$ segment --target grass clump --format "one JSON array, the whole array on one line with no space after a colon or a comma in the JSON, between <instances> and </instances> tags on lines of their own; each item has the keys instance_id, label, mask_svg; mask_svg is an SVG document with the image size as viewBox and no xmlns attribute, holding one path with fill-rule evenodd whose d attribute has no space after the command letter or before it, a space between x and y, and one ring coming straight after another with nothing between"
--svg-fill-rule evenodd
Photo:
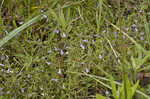
<instances>
[{"instance_id":1,"label":"grass clump","mask_svg":"<svg viewBox=\"0 0 150 99\"><path fill-rule=\"evenodd\" d=\"M148 0L141 1L141 0L134 1L128 0L116 0L118 1L110 0L37 0L37 3L33 0L28 1L26 0L2 0L0 3L0 33L1 31L0 38L1 38L0 45L0 90L1 98L15 98L13 99L22 98L38 98L71 99L89 98L98 99L110 98L119 99L149 99L149 58L150 54L149 49L149 10L150 4Z\"/></svg>"}]
</instances>

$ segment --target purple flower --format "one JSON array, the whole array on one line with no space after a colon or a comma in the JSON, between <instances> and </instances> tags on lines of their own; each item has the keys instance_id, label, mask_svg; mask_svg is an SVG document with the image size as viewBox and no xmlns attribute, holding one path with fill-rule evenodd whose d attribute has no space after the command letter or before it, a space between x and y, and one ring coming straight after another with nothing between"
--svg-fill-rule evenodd
<instances>
[{"instance_id":1,"label":"purple flower","mask_svg":"<svg viewBox=\"0 0 150 99\"><path fill-rule=\"evenodd\" d=\"M29 79L31 77L29 73L27 76Z\"/></svg>"},{"instance_id":2,"label":"purple flower","mask_svg":"<svg viewBox=\"0 0 150 99\"><path fill-rule=\"evenodd\" d=\"M23 94L25 90L25 88L22 88L21 91Z\"/></svg>"},{"instance_id":3,"label":"purple flower","mask_svg":"<svg viewBox=\"0 0 150 99\"><path fill-rule=\"evenodd\" d=\"M0 88L0 92L1 91L5 88Z\"/></svg>"},{"instance_id":4,"label":"purple flower","mask_svg":"<svg viewBox=\"0 0 150 99\"><path fill-rule=\"evenodd\" d=\"M57 73L61 75L62 73L61 69L59 69Z\"/></svg>"},{"instance_id":5,"label":"purple flower","mask_svg":"<svg viewBox=\"0 0 150 99\"><path fill-rule=\"evenodd\" d=\"M20 24L21 25L25 22L22 21L18 23Z\"/></svg>"},{"instance_id":6,"label":"purple flower","mask_svg":"<svg viewBox=\"0 0 150 99\"><path fill-rule=\"evenodd\" d=\"M136 24L133 24L132 27L137 27Z\"/></svg>"},{"instance_id":7,"label":"purple flower","mask_svg":"<svg viewBox=\"0 0 150 99\"><path fill-rule=\"evenodd\" d=\"M140 13L142 13L142 10L137 11Z\"/></svg>"},{"instance_id":8,"label":"purple flower","mask_svg":"<svg viewBox=\"0 0 150 99\"><path fill-rule=\"evenodd\" d=\"M64 54L63 50L60 50L60 55L63 55Z\"/></svg>"},{"instance_id":9,"label":"purple flower","mask_svg":"<svg viewBox=\"0 0 150 99\"><path fill-rule=\"evenodd\" d=\"M55 29L54 31L57 35L59 32L59 30Z\"/></svg>"},{"instance_id":10,"label":"purple flower","mask_svg":"<svg viewBox=\"0 0 150 99\"><path fill-rule=\"evenodd\" d=\"M144 37L142 36L141 35L140 40L144 40Z\"/></svg>"},{"instance_id":11,"label":"purple flower","mask_svg":"<svg viewBox=\"0 0 150 99\"><path fill-rule=\"evenodd\" d=\"M46 62L47 66L48 65L52 64L50 62Z\"/></svg>"},{"instance_id":12,"label":"purple flower","mask_svg":"<svg viewBox=\"0 0 150 99\"><path fill-rule=\"evenodd\" d=\"M125 39L125 36L123 34L122 38Z\"/></svg>"},{"instance_id":13,"label":"purple flower","mask_svg":"<svg viewBox=\"0 0 150 99\"><path fill-rule=\"evenodd\" d=\"M5 57L3 54L1 57L1 61L2 61L6 58Z\"/></svg>"},{"instance_id":14,"label":"purple flower","mask_svg":"<svg viewBox=\"0 0 150 99\"><path fill-rule=\"evenodd\" d=\"M58 79L53 79L55 78L51 79L53 81L58 82Z\"/></svg>"},{"instance_id":15,"label":"purple flower","mask_svg":"<svg viewBox=\"0 0 150 99\"><path fill-rule=\"evenodd\" d=\"M62 36L64 39L66 36L66 34L64 32Z\"/></svg>"},{"instance_id":16,"label":"purple flower","mask_svg":"<svg viewBox=\"0 0 150 99\"><path fill-rule=\"evenodd\" d=\"M86 67L85 72L88 73L89 71L88 67L87 69Z\"/></svg>"},{"instance_id":17,"label":"purple flower","mask_svg":"<svg viewBox=\"0 0 150 99\"><path fill-rule=\"evenodd\" d=\"M43 90L42 86L41 88L40 86L40 90Z\"/></svg>"},{"instance_id":18,"label":"purple flower","mask_svg":"<svg viewBox=\"0 0 150 99\"><path fill-rule=\"evenodd\" d=\"M8 32L8 31L5 31L6 35L10 34Z\"/></svg>"},{"instance_id":19,"label":"purple flower","mask_svg":"<svg viewBox=\"0 0 150 99\"><path fill-rule=\"evenodd\" d=\"M7 94L11 93L9 92L11 91L7 91Z\"/></svg>"},{"instance_id":20,"label":"purple flower","mask_svg":"<svg viewBox=\"0 0 150 99\"><path fill-rule=\"evenodd\" d=\"M58 50L55 46L54 49L56 52Z\"/></svg>"},{"instance_id":21,"label":"purple flower","mask_svg":"<svg viewBox=\"0 0 150 99\"><path fill-rule=\"evenodd\" d=\"M83 49L85 49L84 45L81 44L80 47Z\"/></svg>"},{"instance_id":22,"label":"purple flower","mask_svg":"<svg viewBox=\"0 0 150 99\"><path fill-rule=\"evenodd\" d=\"M83 42L87 42L87 40L83 40Z\"/></svg>"},{"instance_id":23,"label":"purple flower","mask_svg":"<svg viewBox=\"0 0 150 99\"><path fill-rule=\"evenodd\" d=\"M100 40L100 44L101 43L104 41Z\"/></svg>"},{"instance_id":24,"label":"purple flower","mask_svg":"<svg viewBox=\"0 0 150 99\"><path fill-rule=\"evenodd\" d=\"M117 36L118 34L118 32L114 32L114 35Z\"/></svg>"},{"instance_id":25,"label":"purple flower","mask_svg":"<svg viewBox=\"0 0 150 99\"><path fill-rule=\"evenodd\" d=\"M82 65L86 63L82 62L81 62Z\"/></svg>"},{"instance_id":26,"label":"purple flower","mask_svg":"<svg viewBox=\"0 0 150 99\"><path fill-rule=\"evenodd\" d=\"M102 55L100 53L98 57L100 59L102 59Z\"/></svg>"},{"instance_id":27,"label":"purple flower","mask_svg":"<svg viewBox=\"0 0 150 99\"><path fill-rule=\"evenodd\" d=\"M139 29L135 28L135 32L138 32L138 30Z\"/></svg>"},{"instance_id":28,"label":"purple flower","mask_svg":"<svg viewBox=\"0 0 150 99\"><path fill-rule=\"evenodd\" d=\"M124 28L125 31L128 31L130 29L128 28Z\"/></svg>"},{"instance_id":29,"label":"purple flower","mask_svg":"<svg viewBox=\"0 0 150 99\"><path fill-rule=\"evenodd\" d=\"M46 17L48 16L43 14L43 17L46 18L48 18Z\"/></svg>"},{"instance_id":30,"label":"purple flower","mask_svg":"<svg viewBox=\"0 0 150 99\"><path fill-rule=\"evenodd\" d=\"M0 64L0 66L4 67L4 64Z\"/></svg>"}]
</instances>

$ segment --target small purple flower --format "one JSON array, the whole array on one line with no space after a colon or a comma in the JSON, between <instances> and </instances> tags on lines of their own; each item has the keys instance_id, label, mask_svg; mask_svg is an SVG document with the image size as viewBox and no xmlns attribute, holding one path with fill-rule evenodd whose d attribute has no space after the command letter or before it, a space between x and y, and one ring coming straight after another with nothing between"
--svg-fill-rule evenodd
<instances>
[{"instance_id":1,"label":"small purple flower","mask_svg":"<svg viewBox=\"0 0 150 99\"><path fill-rule=\"evenodd\" d=\"M130 29L128 28L124 28L125 31L128 31Z\"/></svg>"},{"instance_id":2,"label":"small purple flower","mask_svg":"<svg viewBox=\"0 0 150 99\"><path fill-rule=\"evenodd\" d=\"M125 36L123 34L122 39L125 39Z\"/></svg>"},{"instance_id":3,"label":"small purple flower","mask_svg":"<svg viewBox=\"0 0 150 99\"><path fill-rule=\"evenodd\" d=\"M46 20L47 17L48 16L43 14L43 16Z\"/></svg>"},{"instance_id":4,"label":"small purple flower","mask_svg":"<svg viewBox=\"0 0 150 99\"><path fill-rule=\"evenodd\" d=\"M53 79L55 78L51 79L53 81L58 82L58 79Z\"/></svg>"},{"instance_id":5,"label":"small purple flower","mask_svg":"<svg viewBox=\"0 0 150 99\"><path fill-rule=\"evenodd\" d=\"M8 60L9 58L9 56L7 55L5 55Z\"/></svg>"},{"instance_id":6,"label":"small purple flower","mask_svg":"<svg viewBox=\"0 0 150 99\"><path fill-rule=\"evenodd\" d=\"M83 40L83 42L87 42L87 40Z\"/></svg>"},{"instance_id":7,"label":"small purple flower","mask_svg":"<svg viewBox=\"0 0 150 99\"><path fill-rule=\"evenodd\" d=\"M5 31L6 35L10 34L8 32L8 31Z\"/></svg>"},{"instance_id":8,"label":"small purple flower","mask_svg":"<svg viewBox=\"0 0 150 99\"><path fill-rule=\"evenodd\" d=\"M83 49L85 49L84 45L81 44L80 47Z\"/></svg>"},{"instance_id":9,"label":"small purple flower","mask_svg":"<svg viewBox=\"0 0 150 99\"><path fill-rule=\"evenodd\" d=\"M47 66L48 65L52 64L50 62L46 62Z\"/></svg>"},{"instance_id":10,"label":"small purple flower","mask_svg":"<svg viewBox=\"0 0 150 99\"><path fill-rule=\"evenodd\" d=\"M87 67L85 70L86 73L89 73L89 69Z\"/></svg>"},{"instance_id":11,"label":"small purple flower","mask_svg":"<svg viewBox=\"0 0 150 99\"><path fill-rule=\"evenodd\" d=\"M140 40L144 40L144 37L142 36L141 35Z\"/></svg>"},{"instance_id":12,"label":"small purple flower","mask_svg":"<svg viewBox=\"0 0 150 99\"><path fill-rule=\"evenodd\" d=\"M82 62L81 62L82 65L86 63Z\"/></svg>"},{"instance_id":13,"label":"small purple flower","mask_svg":"<svg viewBox=\"0 0 150 99\"><path fill-rule=\"evenodd\" d=\"M100 53L98 57L100 59L102 59L102 55Z\"/></svg>"},{"instance_id":14,"label":"small purple flower","mask_svg":"<svg viewBox=\"0 0 150 99\"><path fill-rule=\"evenodd\" d=\"M0 64L0 66L4 67L4 64Z\"/></svg>"},{"instance_id":15,"label":"small purple flower","mask_svg":"<svg viewBox=\"0 0 150 99\"><path fill-rule=\"evenodd\" d=\"M12 72L9 68L7 71L7 73L13 73L13 70Z\"/></svg>"},{"instance_id":16,"label":"small purple flower","mask_svg":"<svg viewBox=\"0 0 150 99\"><path fill-rule=\"evenodd\" d=\"M137 27L136 24L133 24L132 27Z\"/></svg>"},{"instance_id":17,"label":"small purple flower","mask_svg":"<svg viewBox=\"0 0 150 99\"><path fill-rule=\"evenodd\" d=\"M0 88L0 92L1 91L5 88Z\"/></svg>"},{"instance_id":18,"label":"small purple flower","mask_svg":"<svg viewBox=\"0 0 150 99\"><path fill-rule=\"evenodd\" d=\"M29 73L27 76L27 78L30 78L31 77Z\"/></svg>"},{"instance_id":19,"label":"small purple flower","mask_svg":"<svg viewBox=\"0 0 150 99\"><path fill-rule=\"evenodd\" d=\"M104 41L100 40L100 44L101 43Z\"/></svg>"},{"instance_id":20,"label":"small purple flower","mask_svg":"<svg viewBox=\"0 0 150 99\"><path fill-rule=\"evenodd\" d=\"M21 25L25 22L22 21L18 23L20 24Z\"/></svg>"},{"instance_id":21,"label":"small purple flower","mask_svg":"<svg viewBox=\"0 0 150 99\"><path fill-rule=\"evenodd\" d=\"M62 73L61 69L59 69L57 73L61 75Z\"/></svg>"},{"instance_id":22,"label":"small purple flower","mask_svg":"<svg viewBox=\"0 0 150 99\"><path fill-rule=\"evenodd\" d=\"M64 54L63 50L60 50L60 55L63 55Z\"/></svg>"},{"instance_id":23,"label":"small purple flower","mask_svg":"<svg viewBox=\"0 0 150 99\"><path fill-rule=\"evenodd\" d=\"M66 36L66 34L64 32L62 36L64 39Z\"/></svg>"},{"instance_id":24,"label":"small purple flower","mask_svg":"<svg viewBox=\"0 0 150 99\"><path fill-rule=\"evenodd\" d=\"M137 11L140 13L142 13L142 10Z\"/></svg>"},{"instance_id":25,"label":"small purple flower","mask_svg":"<svg viewBox=\"0 0 150 99\"><path fill-rule=\"evenodd\" d=\"M118 32L114 32L114 36L117 36L118 34Z\"/></svg>"},{"instance_id":26,"label":"small purple flower","mask_svg":"<svg viewBox=\"0 0 150 99\"><path fill-rule=\"evenodd\" d=\"M3 54L1 57L1 61L5 60L5 56Z\"/></svg>"},{"instance_id":27,"label":"small purple flower","mask_svg":"<svg viewBox=\"0 0 150 99\"><path fill-rule=\"evenodd\" d=\"M57 51L59 49L55 47L54 46L54 50Z\"/></svg>"},{"instance_id":28,"label":"small purple flower","mask_svg":"<svg viewBox=\"0 0 150 99\"><path fill-rule=\"evenodd\" d=\"M59 30L55 29L54 31L57 35L59 32Z\"/></svg>"},{"instance_id":29,"label":"small purple flower","mask_svg":"<svg viewBox=\"0 0 150 99\"><path fill-rule=\"evenodd\" d=\"M8 94L11 92L9 91L5 92Z\"/></svg>"},{"instance_id":30,"label":"small purple flower","mask_svg":"<svg viewBox=\"0 0 150 99\"><path fill-rule=\"evenodd\" d=\"M40 90L43 90L42 86L41 88L40 86Z\"/></svg>"},{"instance_id":31,"label":"small purple flower","mask_svg":"<svg viewBox=\"0 0 150 99\"><path fill-rule=\"evenodd\" d=\"M22 88L21 91L23 94L25 92L25 88Z\"/></svg>"},{"instance_id":32,"label":"small purple flower","mask_svg":"<svg viewBox=\"0 0 150 99\"><path fill-rule=\"evenodd\" d=\"M135 28L135 32L138 32L138 30L139 29Z\"/></svg>"}]
</instances>

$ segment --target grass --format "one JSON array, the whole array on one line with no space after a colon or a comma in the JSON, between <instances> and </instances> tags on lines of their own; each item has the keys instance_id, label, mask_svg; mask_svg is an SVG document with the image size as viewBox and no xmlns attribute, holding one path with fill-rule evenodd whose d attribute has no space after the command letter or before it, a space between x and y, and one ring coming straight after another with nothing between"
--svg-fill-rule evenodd
<instances>
[{"instance_id":1,"label":"grass","mask_svg":"<svg viewBox=\"0 0 150 99\"><path fill-rule=\"evenodd\" d=\"M117 2L106 0L37 0L36 2L33 0L27 1L29 0L2 0L0 3L0 39L1 37L0 46L0 92L1 96L0 99L12 98L16 99L21 98L34 98L71 99L88 99L86 98L97 99L149 99L150 90L149 89L149 70L150 66L149 61L150 54L149 49L150 36L149 35L150 23L149 10L150 6L149 0L140 0L134 1L128 0L123 2L119 0Z\"/></svg>"}]
</instances>

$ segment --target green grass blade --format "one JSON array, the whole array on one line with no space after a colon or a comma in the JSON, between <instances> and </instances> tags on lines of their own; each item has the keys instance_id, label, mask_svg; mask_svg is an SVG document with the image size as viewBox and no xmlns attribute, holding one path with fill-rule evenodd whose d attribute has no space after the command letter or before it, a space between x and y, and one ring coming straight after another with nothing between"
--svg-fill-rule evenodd
<instances>
[{"instance_id":1,"label":"green grass blade","mask_svg":"<svg viewBox=\"0 0 150 99\"><path fill-rule=\"evenodd\" d=\"M107 99L105 97L99 94L96 94L96 99Z\"/></svg>"},{"instance_id":2,"label":"green grass blade","mask_svg":"<svg viewBox=\"0 0 150 99\"><path fill-rule=\"evenodd\" d=\"M112 88L112 92L115 99L118 99L117 95L117 91L116 86L115 84L112 76L110 76L110 81Z\"/></svg>"},{"instance_id":3,"label":"green grass blade","mask_svg":"<svg viewBox=\"0 0 150 99\"><path fill-rule=\"evenodd\" d=\"M104 77L97 76L85 73L73 72L68 71L68 73L76 74L80 75L84 75L90 77L91 78L95 78L93 79L97 81L101 80L110 82L110 80ZM140 90L136 90L136 94L137 93L141 95L147 99L150 99L150 97L141 91ZM122 84L116 81L114 81L114 83L120 86L122 86ZM107 87L107 88L112 89L112 88Z\"/></svg>"},{"instance_id":4,"label":"green grass blade","mask_svg":"<svg viewBox=\"0 0 150 99\"><path fill-rule=\"evenodd\" d=\"M139 84L139 81L137 81L135 85L132 87L131 94L131 99L132 99L132 98L134 95Z\"/></svg>"},{"instance_id":5,"label":"green grass blade","mask_svg":"<svg viewBox=\"0 0 150 99\"><path fill-rule=\"evenodd\" d=\"M17 35L22 31L31 25L35 23L39 20L41 19L42 15L39 15L35 17L24 24L11 32L5 37L0 41L0 47L1 47L7 42L15 36Z\"/></svg>"}]
</instances>

